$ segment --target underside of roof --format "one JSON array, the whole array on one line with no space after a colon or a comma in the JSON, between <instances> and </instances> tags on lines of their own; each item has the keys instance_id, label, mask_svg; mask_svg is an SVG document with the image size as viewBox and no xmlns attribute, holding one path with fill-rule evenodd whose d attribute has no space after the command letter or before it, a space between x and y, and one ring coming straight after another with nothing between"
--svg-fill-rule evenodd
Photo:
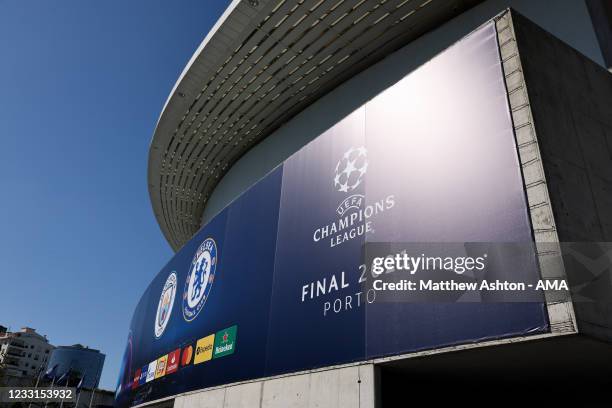
<instances>
[{"instance_id":1,"label":"underside of roof","mask_svg":"<svg viewBox=\"0 0 612 408\"><path fill-rule=\"evenodd\" d=\"M148 179L150 196L154 212L163 233L174 250L178 250L200 227L205 205L216 185L229 168L249 149L307 106L340 84L399 48L476 4L482 0L249 0L233 2L193 56L174 88L159 119L149 151Z\"/></svg>"}]
</instances>

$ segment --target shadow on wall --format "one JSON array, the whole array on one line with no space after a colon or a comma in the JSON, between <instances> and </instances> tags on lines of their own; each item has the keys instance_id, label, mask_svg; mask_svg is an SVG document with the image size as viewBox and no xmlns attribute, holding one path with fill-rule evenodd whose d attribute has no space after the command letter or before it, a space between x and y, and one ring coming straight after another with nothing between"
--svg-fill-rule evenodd
<instances>
[{"instance_id":1,"label":"shadow on wall","mask_svg":"<svg viewBox=\"0 0 612 408\"><path fill-rule=\"evenodd\" d=\"M610 390L612 386L612 346L606 343L577 335L564 337L462 351L406 360L381 366L380 373L380 400L382 408L413 406L413 400L427 400L431 406L443 406L447 403L451 406L488 407L531 407L535 406L550 407L611 407Z\"/></svg>"}]
</instances>

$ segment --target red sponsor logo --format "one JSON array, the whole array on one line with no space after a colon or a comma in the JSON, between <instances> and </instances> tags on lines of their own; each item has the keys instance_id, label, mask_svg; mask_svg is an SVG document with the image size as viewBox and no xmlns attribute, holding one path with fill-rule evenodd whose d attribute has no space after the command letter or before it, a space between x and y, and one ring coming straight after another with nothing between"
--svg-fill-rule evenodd
<instances>
[{"instance_id":1,"label":"red sponsor logo","mask_svg":"<svg viewBox=\"0 0 612 408\"><path fill-rule=\"evenodd\" d=\"M141 374L141 370L142 369L138 368L135 373L134 378L131 385L131 388L134 389L138 387Z\"/></svg>"},{"instance_id":2,"label":"red sponsor logo","mask_svg":"<svg viewBox=\"0 0 612 408\"><path fill-rule=\"evenodd\" d=\"M166 370L166 374L170 374L176 371L177 371L179 365L180 355L181 349L180 351L180 348L175 350L168 354L167 366Z\"/></svg>"}]
</instances>

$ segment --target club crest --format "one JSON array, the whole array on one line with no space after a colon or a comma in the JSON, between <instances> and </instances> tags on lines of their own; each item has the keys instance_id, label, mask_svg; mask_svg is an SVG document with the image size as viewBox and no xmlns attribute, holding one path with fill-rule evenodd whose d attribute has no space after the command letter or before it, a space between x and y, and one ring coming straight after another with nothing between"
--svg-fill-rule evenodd
<instances>
[{"instance_id":1,"label":"club crest","mask_svg":"<svg viewBox=\"0 0 612 408\"><path fill-rule=\"evenodd\" d=\"M211 238L206 238L198 248L190 265L190 269L185 284L183 295L183 316L186 321L191 321L196 318L203 307L208 297L214 281L217 262L217 249L215 241Z\"/></svg>"},{"instance_id":2,"label":"club crest","mask_svg":"<svg viewBox=\"0 0 612 408\"><path fill-rule=\"evenodd\" d=\"M176 272L173 271L168 277L163 287L161 295L158 304L155 320L154 330L156 339L157 338L161 337L169 321L176 293L177 283L177 277Z\"/></svg>"}]
</instances>

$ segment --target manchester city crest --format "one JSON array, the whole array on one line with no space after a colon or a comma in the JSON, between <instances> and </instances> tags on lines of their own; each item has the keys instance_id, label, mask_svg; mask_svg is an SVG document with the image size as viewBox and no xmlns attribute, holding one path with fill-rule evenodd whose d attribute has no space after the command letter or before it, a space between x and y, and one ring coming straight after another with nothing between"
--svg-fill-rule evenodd
<instances>
[{"instance_id":1,"label":"manchester city crest","mask_svg":"<svg viewBox=\"0 0 612 408\"><path fill-rule=\"evenodd\" d=\"M173 271L167 278L162 290L157 309L154 328L155 336L157 338L161 337L169 321L176 293L177 283L177 274Z\"/></svg>"},{"instance_id":2,"label":"manchester city crest","mask_svg":"<svg viewBox=\"0 0 612 408\"><path fill-rule=\"evenodd\" d=\"M190 269L187 277L183 294L183 316L186 321L191 321L196 318L203 307L209 295L214 280L217 261L217 249L215 241L211 238L206 238L198 248L190 265Z\"/></svg>"}]
</instances>

